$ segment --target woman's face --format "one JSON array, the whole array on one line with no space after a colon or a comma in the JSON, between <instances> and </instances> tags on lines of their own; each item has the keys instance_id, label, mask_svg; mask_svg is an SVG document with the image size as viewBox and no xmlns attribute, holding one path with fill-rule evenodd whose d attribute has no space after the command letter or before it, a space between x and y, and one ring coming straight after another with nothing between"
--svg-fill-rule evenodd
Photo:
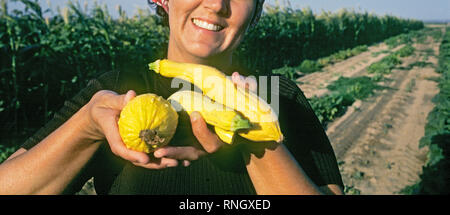
<instances>
[{"instance_id":1,"label":"woman's face","mask_svg":"<svg viewBox=\"0 0 450 215\"><path fill-rule=\"evenodd\" d=\"M242 39L254 13L256 0L169 0L168 8L170 31L169 52L174 51L179 52L176 54L192 59L204 59L213 58L219 56L230 56L233 51L238 45Z\"/></svg>"}]
</instances>

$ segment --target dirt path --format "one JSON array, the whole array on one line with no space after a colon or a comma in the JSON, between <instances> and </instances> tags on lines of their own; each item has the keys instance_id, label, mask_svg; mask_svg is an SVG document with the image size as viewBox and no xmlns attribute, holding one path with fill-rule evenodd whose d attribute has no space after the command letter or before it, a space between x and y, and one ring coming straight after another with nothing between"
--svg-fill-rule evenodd
<instances>
[{"instance_id":1,"label":"dirt path","mask_svg":"<svg viewBox=\"0 0 450 215\"><path fill-rule=\"evenodd\" d=\"M369 47L369 50L358 55L352 57L346 60L324 68L322 72L318 72L307 75L297 79L299 86L302 90L307 98L315 96L321 96L328 92L327 88L328 84L332 83L340 77L352 77L364 74L366 68L371 65L371 64L380 60L391 52L397 51L399 49L403 47L403 45L390 50L389 51L388 47L383 43L377 45ZM376 57L372 56L376 54Z\"/></svg>"},{"instance_id":2,"label":"dirt path","mask_svg":"<svg viewBox=\"0 0 450 215\"><path fill-rule=\"evenodd\" d=\"M395 194L407 185L414 184L418 179L426 159L427 148L418 149L419 139L424 136L424 129L427 116L434 106L431 100L438 92L437 83L428 79L439 76L431 67L420 68L416 67L410 70L395 70L387 77L390 81L383 83L390 89L385 89L369 99L356 102L349 109L346 114L329 125L327 131L329 137L339 161L344 184L356 188L362 194ZM439 44L430 38L425 44L415 44L416 55L402 59L405 67L411 63L423 60L425 51L432 49L437 54ZM428 62L436 64L437 60L432 56L428 56Z\"/></svg>"}]
</instances>

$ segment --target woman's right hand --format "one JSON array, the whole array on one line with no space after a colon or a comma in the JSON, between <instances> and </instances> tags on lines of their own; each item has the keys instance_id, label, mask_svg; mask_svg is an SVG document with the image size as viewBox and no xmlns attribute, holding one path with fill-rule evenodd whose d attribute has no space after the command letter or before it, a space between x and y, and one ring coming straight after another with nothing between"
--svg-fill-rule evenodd
<instances>
[{"instance_id":1,"label":"woman's right hand","mask_svg":"<svg viewBox=\"0 0 450 215\"><path fill-rule=\"evenodd\" d=\"M118 156L131 162L135 165L151 169L160 169L168 167L173 167L178 165L178 160L182 160L184 166L189 166L189 160L194 160L205 153L202 151L191 148L179 151L181 152L170 156L156 158L153 154L148 154L128 149L123 142L119 133L118 124L117 124L121 110L123 109L128 102L136 96L135 92L131 90L124 94L120 95L112 91L103 90L96 93L84 108L85 113L89 119L89 124L84 128L90 140L96 141L106 139L113 153ZM164 148L170 148L170 145ZM186 154L186 150L190 152Z\"/></svg>"}]
</instances>

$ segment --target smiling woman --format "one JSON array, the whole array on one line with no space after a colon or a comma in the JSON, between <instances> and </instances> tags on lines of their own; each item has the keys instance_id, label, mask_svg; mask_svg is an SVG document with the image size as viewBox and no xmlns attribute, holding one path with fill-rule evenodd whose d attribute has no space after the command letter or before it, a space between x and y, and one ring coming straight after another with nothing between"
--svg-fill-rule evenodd
<instances>
[{"instance_id":1,"label":"smiling woman","mask_svg":"<svg viewBox=\"0 0 450 215\"><path fill-rule=\"evenodd\" d=\"M168 58L184 62L195 62L201 64L213 64L223 71L227 71L227 66L231 65L233 52L242 40L246 31L257 23L262 12L262 6L265 0L248 0L226 1L214 1L206 6L201 6L201 1L184 1L180 3L176 1L156 0L148 0L149 4L152 1L158 5L156 12L168 21L170 30L169 47L169 54ZM170 12L169 17L169 8L174 8ZM171 7L172 4L178 5L175 7ZM230 13L239 14L234 16Z\"/></svg>"},{"instance_id":2,"label":"smiling woman","mask_svg":"<svg viewBox=\"0 0 450 215\"><path fill-rule=\"evenodd\" d=\"M323 129L302 92L295 83L282 77L271 77L280 84L273 91L279 92L279 123L285 139L283 143L267 142L252 142L237 136L232 145L225 144L209 128L200 114L194 111L189 115L180 111L177 130L169 144L149 154L131 150L125 147L118 130L117 120L124 106L138 94L153 93L166 99L179 90L173 87L172 79L153 72L112 71L92 80L86 88L66 103L53 119L28 140L5 162L0 165L0 193L19 194L48 194L71 193L78 191L89 178L94 177L96 193L101 194L303 194L342 193L343 185L333 150ZM155 0L159 14L166 16L170 30L167 59L174 62L209 65L232 77L234 84L254 90L258 87L254 82L246 82L233 66L232 55L249 28L257 23L264 0Z\"/></svg>"}]
</instances>

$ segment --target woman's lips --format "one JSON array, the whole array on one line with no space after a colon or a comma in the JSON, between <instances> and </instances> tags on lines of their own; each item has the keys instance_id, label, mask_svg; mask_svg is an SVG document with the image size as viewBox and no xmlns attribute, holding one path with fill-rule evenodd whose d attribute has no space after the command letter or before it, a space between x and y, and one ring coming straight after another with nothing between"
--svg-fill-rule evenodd
<instances>
[{"instance_id":1,"label":"woman's lips","mask_svg":"<svg viewBox=\"0 0 450 215\"><path fill-rule=\"evenodd\" d=\"M202 19L195 18L191 19L192 23L197 27L207 30L217 32L221 31L224 27L223 27L220 25L203 20L203 19Z\"/></svg>"}]
</instances>

